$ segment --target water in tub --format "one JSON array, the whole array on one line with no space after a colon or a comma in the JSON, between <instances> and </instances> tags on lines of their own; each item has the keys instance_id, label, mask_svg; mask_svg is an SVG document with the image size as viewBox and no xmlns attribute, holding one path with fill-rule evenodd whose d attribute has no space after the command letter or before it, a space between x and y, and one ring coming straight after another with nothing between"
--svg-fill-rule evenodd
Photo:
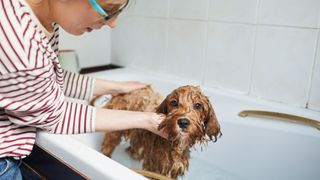
<instances>
[{"instance_id":1,"label":"water in tub","mask_svg":"<svg viewBox=\"0 0 320 180\"><path fill-rule=\"evenodd\" d=\"M207 159L200 154L207 149L205 147L201 152L201 147L197 147L192 150L190 162L189 169L185 174L185 176L178 179L185 180L195 180L193 179L202 180L208 180L212 179L217 180L242 180L243 178L237 176L226 170L213 165L210 161L210 159ZM125 150L129 145L126 141L122 141L118 147L115 150L112 155L112 159L118 162L127 167L141 169L141 162L134 160L127 154ZM93 133L95 134L79 135L73 137L80 140L91 147L100 152L101 142L103 141L104 133Z\"/></svg>"}]
</instances>

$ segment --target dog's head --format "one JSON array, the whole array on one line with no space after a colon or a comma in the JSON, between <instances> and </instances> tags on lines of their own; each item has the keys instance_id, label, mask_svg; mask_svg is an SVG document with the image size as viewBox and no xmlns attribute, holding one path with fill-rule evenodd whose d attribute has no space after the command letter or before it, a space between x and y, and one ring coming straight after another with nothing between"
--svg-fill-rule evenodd
<instances>
[{"instance_id":1,"label":"dog's head","mask_svg":"<svg viewBox=\"0 0 320 180\"><path fill-rule=\"evenodd\" d=\"M210 102L208 98L204 95L199 87L191 86L182 86L175 90L170 94L166 98L159 106L157 109L157 113L162 113L166 115L166 119L159 125L159 129L163 129L164 131L168 132L169 136L169 140L175 141L178 140L181 146L187 146L191 147L197 142L205 142L209 140L216 141L218 136L221 135L220 126L218 122L214 111Z\"/></svg>"}]
</instances>

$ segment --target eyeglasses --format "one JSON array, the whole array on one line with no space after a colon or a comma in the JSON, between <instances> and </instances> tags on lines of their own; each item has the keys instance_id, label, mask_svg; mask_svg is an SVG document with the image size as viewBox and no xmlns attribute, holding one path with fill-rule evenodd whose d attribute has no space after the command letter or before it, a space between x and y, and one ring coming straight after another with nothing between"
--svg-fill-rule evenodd
<instances>
[{"instance_id":1,"label":"eyeglasses","mask_svg":"<svg viewBox=\"0 0 320 180\"><path fill-rule=\"evenodd\" d=\"M114 17L115 16L119 15L122 11L128 4L129 0L125 1L127 2L120 6L115 6L113 7L109 10L104 9L95 1L97 0L89 0L90 3L97 12L103 16L104 16L104 20L107 21Z\"/></svg>"}]
</instances>

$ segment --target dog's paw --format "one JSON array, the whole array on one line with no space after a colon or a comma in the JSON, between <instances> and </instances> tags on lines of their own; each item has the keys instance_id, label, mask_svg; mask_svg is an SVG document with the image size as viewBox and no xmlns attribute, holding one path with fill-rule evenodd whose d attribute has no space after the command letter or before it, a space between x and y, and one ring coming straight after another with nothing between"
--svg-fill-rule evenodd
<instances>
[{"instance_id":1,"label":"dog's paw","mask_svg":"<svg viewBox=\"0 0 320 180\"><path fill-rule=\"evenodd\" d=\"M111 158L111 156L113 152L114 149L109 147L102 147L101 150L102 153L110 158Z\"/></svg>"}]
</instances>

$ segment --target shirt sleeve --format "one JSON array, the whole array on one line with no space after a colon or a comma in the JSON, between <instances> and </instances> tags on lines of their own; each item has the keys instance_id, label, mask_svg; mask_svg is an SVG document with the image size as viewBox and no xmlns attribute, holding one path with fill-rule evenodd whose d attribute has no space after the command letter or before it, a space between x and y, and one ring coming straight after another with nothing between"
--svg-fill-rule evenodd
<instances>
[{"instance_id":1,"label":"shirt sleeve","mask_svg":"<svg viewBox=\"0 0 320 180\"><path fill-rule=\"evenodd\" d=\"M56 44L53 39L51 42L47 40L45 35L30 18L30 13L17 1L5 1L0 7L0 105L11 122L23 126L30 126L43 129L52 133L61 134L72 134L88 132L93 132L95 129L95 108L88 105L65 101L63 77L63 71L59 63L52 44ZM70 96L77 94L84 95L80 98L88 99L92 91L89 92L89 88L93 82L91 78L79 77L79 82L86 82L87 90L83 89L84 93L80 93L69 88L65 88Z\"/></svg>"},{"instance_id":2,"label":"shirt sleeve","mask_svg":"<svg viewBox=\"0 0 320 180\"><path fill-rule=\"evenodd\" d=\"M11 122L20 125L37 127L56 134L72 134L94 132L95 130L95 108L85 104L65 101L65 97L61 87L54 80L50 78L34 76L34 69L31 73L27 73L30 71L13 73L0 77L0 101L1 105L4 109L6 114Z\"/></svg>"},{"instance_id":3,"label":"shirt sleeve","mask_svg":"<svg viewBox=\"0 0 320 180\"><path fill-rule=\"evenodd\" d=\"M66 70L63 70L64 78L64 87L63 89L65 96L72 98L84 100L88 102L90 102L89 101L93 95L93 89L95 81L95 79L91 77L83 75L76 73L71 72Z\"/></svg>"}]
</instances>

